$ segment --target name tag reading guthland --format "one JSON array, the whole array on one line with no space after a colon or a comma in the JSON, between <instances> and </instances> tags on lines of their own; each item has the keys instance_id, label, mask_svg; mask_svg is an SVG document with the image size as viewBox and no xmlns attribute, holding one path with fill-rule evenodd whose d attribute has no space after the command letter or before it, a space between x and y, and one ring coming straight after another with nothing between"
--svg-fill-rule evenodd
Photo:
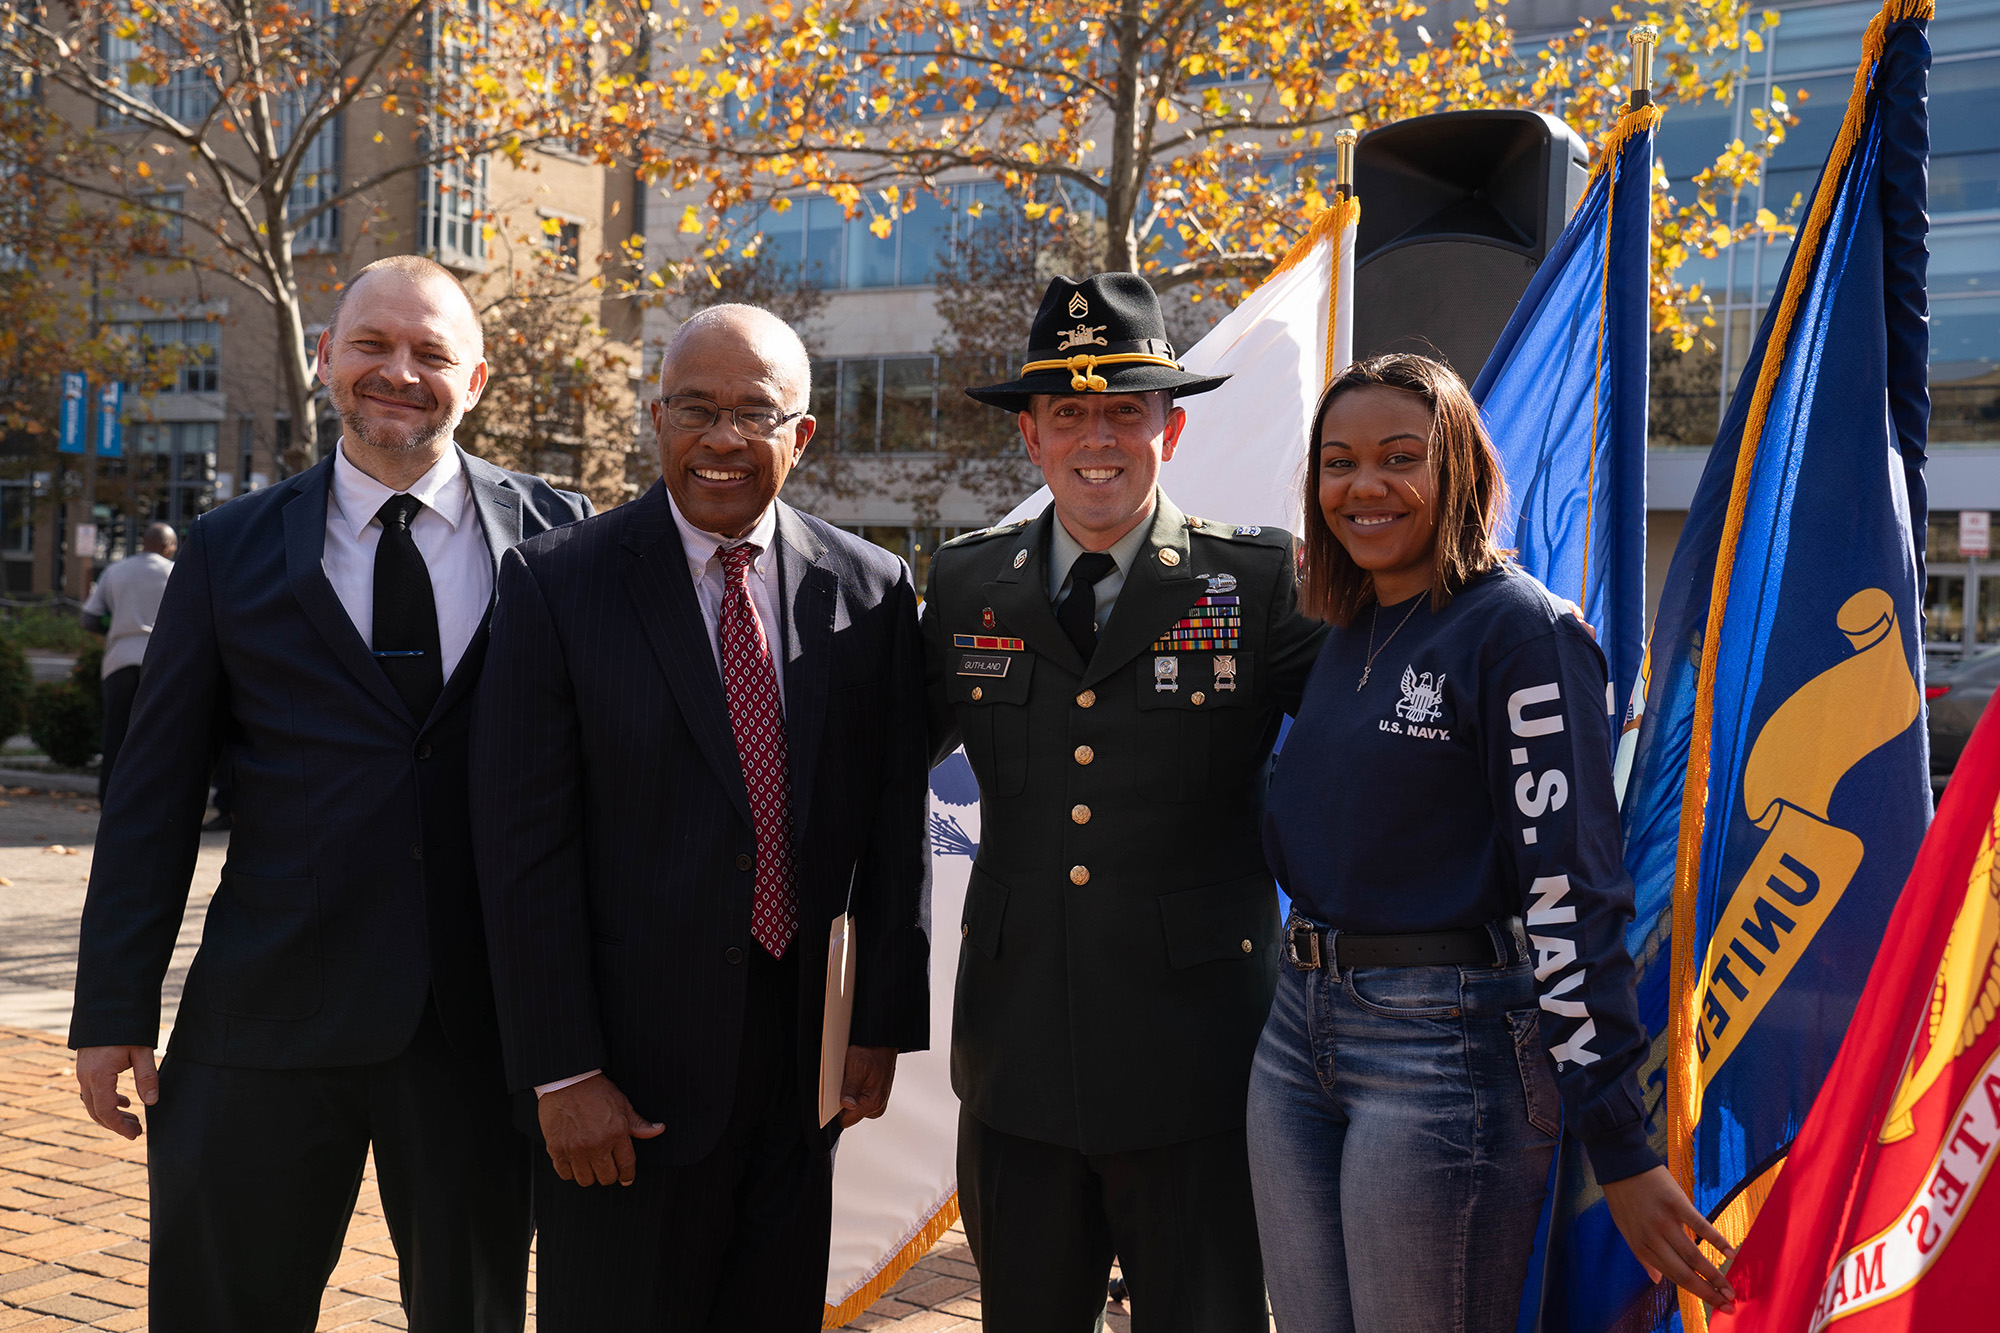
<instances>
[{"instance_id":1,"label":"name tag reading guthland","mask_svg":"<svg viewBox=\"0 0 2000 1333\"><path fill-rule=\"evenodd\" d=\"M1012 658L1002 655L983 655L961 654L957 674L993 678L1004 678L1011 664Z\"/></svg>"}]
</instances>

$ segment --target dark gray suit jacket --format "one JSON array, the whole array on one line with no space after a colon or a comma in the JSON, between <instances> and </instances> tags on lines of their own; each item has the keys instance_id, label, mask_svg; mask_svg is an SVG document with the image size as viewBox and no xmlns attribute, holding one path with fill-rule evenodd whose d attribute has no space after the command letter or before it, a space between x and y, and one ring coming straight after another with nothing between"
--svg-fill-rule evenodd
<instances>
[{"instance_id":1,"label":"dark gray suit jacket","mask_svg":"<svg viewBox=\"0 0 2000 1333\"><path fill-rule=\"evenodd\" d=\"M83 919L71 1046L152 1045L158 1038L161 985L183 919L212 765L225 747L235 771L235 809L227 862L179 1008L171 1049L201 1063L260 1068L340 1067L386 1060L405 1048L433 991L445 1030L467 1054L491 1059L498 1088L497 1038L473 866L466 779L473 694L487 650L481 627L428 718L413 718L363 642L322 570L331 457L305 472L196 519L171 577L149 647L127 738L104 807ZM529 536L588 515L588 500L461 454L482 530L495 557Z\"/></svg>"},{"instance_id":2,"label":"dark gray suit jacket","mask_svg":"<svg viewBox=\"0 0 2000 1333\"><path fill-rule=\"evenodd\" d=\"M510 1085L521 1090L601 1067L664 1135L637 1145L641 1154L682 1163L702 1157L721 1136L734 1094L749 950L756 835L716 660L663 485L635 502L517 547L506 557L475 736L473 789L479 864ZM852 1042L914 1050L928 1045L928 861L925 833L927 772L916 598L904 563L881 549L780 504L776 540L786 621L772 639L781 647L798 897L800 1116L814 1128L828 926L851 902L859 951Z\"/></svg>"}]
</instances>

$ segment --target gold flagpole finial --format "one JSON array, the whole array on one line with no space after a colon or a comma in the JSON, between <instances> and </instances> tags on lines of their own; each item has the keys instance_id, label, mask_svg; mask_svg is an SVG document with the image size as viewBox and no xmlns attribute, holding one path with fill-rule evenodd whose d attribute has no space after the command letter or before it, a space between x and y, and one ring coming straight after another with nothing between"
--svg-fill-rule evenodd
<instances>
[{"instance_id":1,"label":"gold flagpole finial","mask_svg":"<svg viewBox=\"0 0 2000 1333\"><path fill-rule=\"evenodd\" d=\"M1655 24L1638 24L1629 31L1628 40L1633 49L1631 93L1629 107L1635 110L1650 104L1654 52L1659 36L1659 29Z\"/></svg>"},{"instance_id":2,"label":"gold flagpole finial","mask_svg":"<svg viewBox=\"0 0 2000 1333\"><path fill-rule=\"evenodd\" d=\"M1335 187L1337 195L1342 198L1353 197L1354 150L1358 137L1358 132L1351 128L1344 128L1335 132L1334 137L1336 148Z\"/></svg>"}]
</instances>

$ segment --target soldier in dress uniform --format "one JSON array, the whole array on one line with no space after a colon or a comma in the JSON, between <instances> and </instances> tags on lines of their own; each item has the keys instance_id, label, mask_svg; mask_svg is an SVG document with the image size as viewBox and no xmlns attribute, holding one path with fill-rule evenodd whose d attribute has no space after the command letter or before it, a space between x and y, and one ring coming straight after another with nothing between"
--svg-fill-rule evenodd
<instances>
[{"instance_id":1,"label":"soldier in dress uniform","mask_svg":"<svg viewBox=\"0 0 2000 1333\"><path fill-rule=\"evenodd\" d=\"M1156 484L1186 421L1173 399L1222 384L1177 365L1152 288L1124 273L1051 282L1034 323L1020 378L967 393L1017 415L1027 449L1055 496L1040 518L974 533L940 547L932 565L923 624L933 760L964 744L981 789L981 840L966 896L952 1045L953 1085L962 1102L958 1158L961 1207L982 1280L983 1317L992 1333L1065 1333L1101 1324L1110 1261L1120 1259L1139 1332L1266 1330L1267 1316L1243 1131L1248 1076L1279 966L1278 900L1259 844L1263 783L1282 714L1295 708L1325 628L1299 613L1291 534L1183 515Z\"/></svg>"}]
</instances>

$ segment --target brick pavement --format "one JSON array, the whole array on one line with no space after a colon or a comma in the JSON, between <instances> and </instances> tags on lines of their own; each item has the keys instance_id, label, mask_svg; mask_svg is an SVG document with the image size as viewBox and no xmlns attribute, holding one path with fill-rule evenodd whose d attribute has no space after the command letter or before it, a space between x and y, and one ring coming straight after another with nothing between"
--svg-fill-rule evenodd
<instances>
[{"instance_id":1,"label":"brick pavement","mask_svg":"<svg viewBox=\"0 0 2000 1333\"><path fill-rule=\"evenodd\" d=\"M89 1122L75 1093L70 1055L57 1035L0 1027L0 1329L10 1333L46 1333L76 1329L143 1330L146 1326L148 1208L143 1139L129 1143ZM352 1333L407 1328L397 1301L396 1264L370 1166L346 1239L345 1249L322 1304L319 1331ZM977 1275L957 1226L888 1293L846 1328L874 1333L976 1333L980 1325ZM1122 1333L1128 1323L1116 1306L1107 1326Z\"/></svg>"}]
</instances>

